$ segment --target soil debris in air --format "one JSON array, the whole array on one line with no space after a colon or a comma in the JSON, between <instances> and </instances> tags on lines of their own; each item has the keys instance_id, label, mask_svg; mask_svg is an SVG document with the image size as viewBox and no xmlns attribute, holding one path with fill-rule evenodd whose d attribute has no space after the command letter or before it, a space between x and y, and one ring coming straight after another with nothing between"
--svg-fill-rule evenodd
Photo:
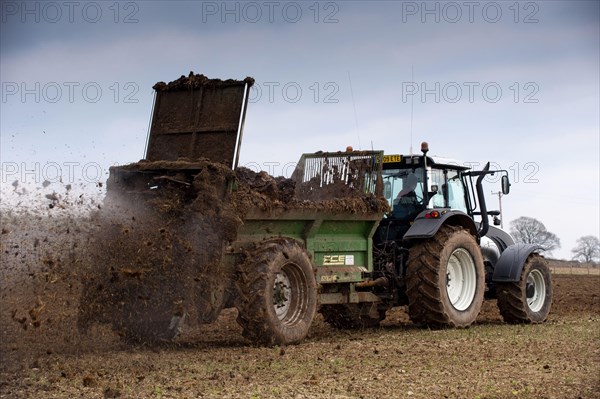
<instances>
[{"instance_id":1,"label":"soil debris in air","mask_svg":"<svg viewBox=\"0 0 600 399\"><path fill-rule=\"evenodd\" d=\"M192 161L183 159L177 161L137 162L112 171L108 183L107 193L102 203L74 194L70 186L61 194L56 189L43 196L53 205L50 209L45 203L33 208L16 208L2 214L0 289L2 332L1 356L6 367L48 353L69 353L118 347L125 340L153 331L157 341L167 340L182 327L214 321L224 307L231 306L234 294L232 288L235 277L222 264L223 251L235 240L246 217L252 212L325 211L332 213L380 213L387 210L387 202L382 198L349 188L342 193L333 188L325 199L312 198L309 184L240 167L232 171L228 166L203 159Z\"/></svg>"}]
</instances>

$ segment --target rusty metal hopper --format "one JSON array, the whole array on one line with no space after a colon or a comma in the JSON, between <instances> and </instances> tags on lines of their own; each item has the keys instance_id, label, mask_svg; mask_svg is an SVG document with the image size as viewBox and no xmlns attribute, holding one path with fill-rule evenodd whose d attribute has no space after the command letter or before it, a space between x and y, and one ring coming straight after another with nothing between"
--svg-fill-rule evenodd
<instances>
[{"instance_id":1,"label":"rusty metal hopper","mask_svg":"<svg viewBox=\"0 0 600 399\"><path fill-rule=\"evenodd\" d=\"M225 163L233 168L237 166L249 91L254 82L253 78L247 78L242 81L232 80L209 79L205 76L191 74L187 77L183 76L179 79L169 83L160 82L153 86L156 92L152 119L145 158L151 161L167 160L173 161L183 157L192 160L206 158L212 161Z\"/></svg>"}]
</instances>

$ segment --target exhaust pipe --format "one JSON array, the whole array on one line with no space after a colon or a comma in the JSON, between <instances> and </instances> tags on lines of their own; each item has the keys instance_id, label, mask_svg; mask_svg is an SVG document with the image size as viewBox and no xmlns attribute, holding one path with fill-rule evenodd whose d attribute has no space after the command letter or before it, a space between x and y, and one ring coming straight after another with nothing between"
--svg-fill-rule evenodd
<instances>
[{"instance_id":1,"label":"exhaust pipe","mask_svg":"<svg viewBox=\"0 0 600 399\"><path fill-rule=\"evenodd\" d=\"M479 229L478 233L481 238L486 235L489 229L489 223L486 203L482 183L483 180L490 168L490 163L488 162L483 169L476 181L476 188L479 204L482 220Z\"/></svg>"}]
</instances>

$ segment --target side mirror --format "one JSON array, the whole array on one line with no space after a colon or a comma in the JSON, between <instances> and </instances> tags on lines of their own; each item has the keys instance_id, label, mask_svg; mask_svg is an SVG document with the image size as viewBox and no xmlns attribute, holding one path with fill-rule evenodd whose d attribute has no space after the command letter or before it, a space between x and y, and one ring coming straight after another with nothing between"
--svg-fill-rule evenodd
<instances>
[{"instance_id":1,"label":"side mirror","mask_svg":"<svg viewBox=\"0 0 600 399\"><path fill-rule=\"evenodd\" d=\"M507 175L503 175L501 179L501 186L502 194L507 195L505 194L509 194L511 185L509 181L509 179Z\"/></svg>"},{"instance_id":2,"label":"side mirror","mask_svg":"<svg viewBox=\"0 0 600 399\"><path fill-rule=\"evenodd\" d=\"M388 199L391 198L392 194L392 190L391 183L389 182L385 182L384 185L384 197Z\"/></svg>"}]
</instances>

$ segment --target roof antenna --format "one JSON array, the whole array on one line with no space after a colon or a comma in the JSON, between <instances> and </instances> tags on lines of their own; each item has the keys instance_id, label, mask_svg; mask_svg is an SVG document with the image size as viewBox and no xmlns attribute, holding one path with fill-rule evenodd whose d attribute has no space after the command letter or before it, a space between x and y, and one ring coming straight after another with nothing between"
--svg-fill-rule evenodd
<instances>
[{"instance_id":1,"label":"roof antenna","mask_svg":"<svg viewBox=\"0 0 600 399\"><path fill-rule=\"evenodd\" d=\"M414 93L411 97L411 111L410 132L410 155L412 158L413 152L413 124L414 104ZM411 82L414 86L414 64L412 64L411 67Z\"/></svg>"},{"instance_id":2,"label":"roof antenna","mask_svg":"<svg viewBox=\"0 0 600 399\"><path fill-rule=\"evenodd\" d=\"M359 145L359 150L363 150L362 149L358 127L358 122L357 117L356 106L354 98L352 84L350 75L349 71L347 72L350 85L351 98L352 98L354 114L355 124L357 132L358 143Z\"/></svg>"}]
</instances>

